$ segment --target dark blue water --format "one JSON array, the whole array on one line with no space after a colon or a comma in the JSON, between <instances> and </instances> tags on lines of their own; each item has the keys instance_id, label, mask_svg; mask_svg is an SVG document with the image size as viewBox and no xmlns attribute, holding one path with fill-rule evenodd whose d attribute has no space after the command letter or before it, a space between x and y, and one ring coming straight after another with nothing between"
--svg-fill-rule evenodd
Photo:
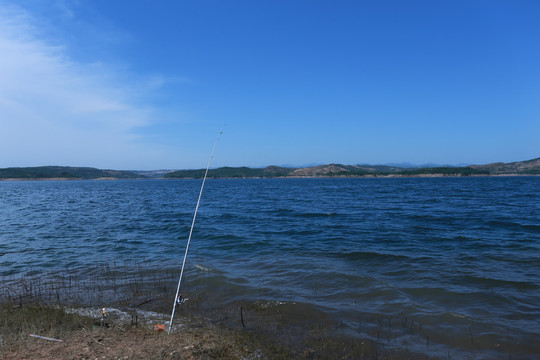
<instances>
[{"instance_id":1,"label":"dark blue water","mask_svg":"<svg viewBox=\"0 0 540 360\"><path fill-rule=\"evenodd\" d=\"M361 337L380 337L373 330L386 327L386 346L403 347L430 355L483 358L537 358L540 348L540 177L439 178L208 180L200 206L187 264L188 272L203 269L202 279L228 289L228 300L263 300L279 304L304 304L315 307L341 323L341 333ZM201 182L194 180L135 181L66 181L0 182L0 274L11 277L31 272L36 274L67 268L84 270L96 263L141 259L158 268L180 267ZM387 325L381 326L381 317L389 320ZM189 291L189 277L183 288Z\"/></svg>"}]
</instances>

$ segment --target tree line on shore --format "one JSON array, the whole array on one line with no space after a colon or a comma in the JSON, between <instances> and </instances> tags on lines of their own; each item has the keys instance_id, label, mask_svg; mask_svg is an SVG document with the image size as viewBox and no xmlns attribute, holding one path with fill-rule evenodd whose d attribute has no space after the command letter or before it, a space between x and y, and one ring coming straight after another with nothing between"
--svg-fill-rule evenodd
<instances>
[{"instance_id":1,"label":"tree line on shore","mask_svg":"<svg viewBox=\"0 0 540 360\"><path fill-rule=\"evenodd\" d=\"M379 165L353 165L331 164L300 168L288 167L270 166L263 168L237 167L222 167L208 170L208 178L274 178L329 177L384 177L393 176L397 177L448 176L482 176L505 175L540 175L540 158L530 160L511 163L495 163L483 165L474 165L457 167L445 166L407 168L402 167ZM104 170L88 167L46 166L39 167L20 167L0 168L0 180L13 179L26 179L30 180L47 179L140 179L159 178L170 179L187 178L198 179L204 177L205 169L182 170L172 171L134 171Z\"/></svg>"}]
</instances>

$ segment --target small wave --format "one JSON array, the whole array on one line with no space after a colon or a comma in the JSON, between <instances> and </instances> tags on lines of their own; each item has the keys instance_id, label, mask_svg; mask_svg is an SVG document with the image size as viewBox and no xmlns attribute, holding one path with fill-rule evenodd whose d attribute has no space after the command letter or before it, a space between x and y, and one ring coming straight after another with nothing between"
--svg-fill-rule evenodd
<instances>
[{"instance_id":1,"label":"small wave","mask_svg":"<svg viewBox=\"0 0 540 360\"><path fill-rule=\"evenodd\" d=\"M513 222L508 221L492 220L494 221L489 221L485 223L487 225L492 228L511 229L515 230L517 229L535 233L540 233L540 225L528 224L524 224Z\"/></svg>"},{"instance_id":2,"label":"small wave","mask_svg":"<svg viewBox=\"0 0 540 360\"><path fill-rule=\"evenodd\" d=\"M485 286L490 288L495 287L514 287L520 289L528 289L533 290L540 289L538 285L532 282L512 280L502 279L497 279L489 277L471 275L463 276L464 283L472 283Z\"/></svg>"},{"instance_id":3,"label":"small wave","mask_svg":"<svg viewBox=\"0 0 540 360\"><path fill-rule=\"evenodd\" d=\"M196 264L195 267L196 268L203 271L207 272L211 272L215 270L216 269L210 268L212 267L207 267L200 264Z\"/></svg>"},{"instance_id":4,"label":"small wave","mask_svg":"<svg viewBox=\"0 0 540 360\"><path fill-rule=\"evenodd\" d=\"M314 218L329 217L336 216L339 214L335 212L298 212L294 210L290 209L278 209L271 211L279 216L295 217Z\"/></svg>"},{"instance_id":5,"label":"small wave","mask_svg":"<svg viewBox=\"0 0 540 360\"><path fill-rule=\"evenodd\" d=\"M255 305L261 309L265 309L280 306L278 305L293 304L294 306L295 302L289 302L274 300L258 300L260 301L255 301L254 304Z\"/></svg>"},{"instance_id":6,"label":"small wave","mask_svg":"<svg viewBox=\"0 0 540 360\"><path fill-rule=\"evenodd\" d=\"M370 251L356 251L358 252L342 253L335 253L335 256L338 257L343 258L347 260L357 261L362 260L384 260L401 258L402 259L411 259L408 256L399 254L386 253L382 253Z\"/></svg>"},{"instance_id":7,"label":"small wave","mask_svg":"<svg viewBox=\"0 0 540 360\"><path fill-rule=\"evenodd\" d=\"M540 233L540 225L521 225L522 227L523 228L529 231L537 233Z\"/></svg>"},{"instance_id":8,"label":"small wave","mask_svg":"<svg viewBox=\"0 0 540 360\"><path fill-rule=\"evenodd\" d=\"M439 314L438 315L441 319L445 319L451 323L453 323L453 321L449 319L460 319L455 321L461 321L461 319L462 319L467 320L465 319L470 319L471 317L465 314L455 312L451 311L447 311L449 312L442 312Z\"/></svg>"},{"instance_id":9,"label":"small wave","mask_svg":"<svg viewBox=\"0 0 540 360\"><path fill-rule=\"evenodd\" d=\"M454 317L461 318L467 318L467 316L462 314L451 312L448 314Z\"/></svg>"},{"instance_id":10,"label":"small wave","mask_svg":"<svg viewBox=\"0 0 540 360\"><path fill-rule=\"evenodd\" d=\"M298 216L310 218L326 217L330 217L338 215L337 213L333 212L330 212L326 213L304 213L298 214Z\"/></svg>"},{"instance_id":11,"label":"small wave","mask_svg":"<svg viewBox=\"0 0 540 360\"><path fill-rule=\"evenodd\" d=\"M37 249L26 249L10 251L2 251L0 252L0 256L3 256L7 254L22 253L31 252L35 252L48 251L59 250L56 248L41 248Z\"/></svg>"},{"instance_id":12,"label":"small wave","mask_svg":"<svg viewBox=\"0 0 540 360\"><path fill-rule=\"evenodd\" d=\"M233 213L223 213L218 217L223 220L233 219L237 217L238 216Z\"/></svg>"},{"instance_id":13,"label":"small wave","mask_svg":"<svg viewBox=\"0 0 540 360\"><path fill-rule=\"evenodd\" d=\"M277 215L280 216L289 216L295 213L294 212L294 211L290 209L287 209L280 208L272 210L269 212Z\"/></svg>"},{"instance_id":14,"label":"small wave","mask_svg":"<svg viewBox=\"0 0 540 360\"><path fill-rule=\"evenodd\" d=\"M323 310L324 307L308 303L291 301L273 300L257 300L252 303L255 309L263 310L268 314L273 314L277 316L286 318L290 320L295 319L300 319L304 321L308 319L313 322L324 322L329 318L329 314Z\"/></svg>"}]
</instances>

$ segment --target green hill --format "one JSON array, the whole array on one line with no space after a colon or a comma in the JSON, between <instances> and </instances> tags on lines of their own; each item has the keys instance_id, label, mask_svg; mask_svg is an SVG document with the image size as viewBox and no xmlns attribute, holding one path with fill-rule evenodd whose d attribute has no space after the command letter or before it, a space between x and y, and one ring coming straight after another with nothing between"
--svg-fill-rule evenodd
<instances>
[{"instance_id":1,"label":"green hill","mask_svg":"<svg viewBox=\"0 0 540 360\"><path fill-rule=\"evenodd\" d=\"M540 175L540 157L531 160L508 163L495 163L483 165L474 165L462 167L439 166L418 168L406 168L394 166L376 165L354 165L332 164L314 166L302 168L271 166L263 168L235 167L223 167L209 170L208 178L270 178L293 177L297 178L310 177L351 177L404 176L465 176L514 175ZM41 167L14 167L0 169L0 179L49 179L53 178L72 179L89 179L110 178L121 179L160 178L173 179L190 178L199 179L204 177L205 169L181 170L169 172L165 170L151 171L130 171L104 170L86 167L43 166Z\"/></svg>"},{"instance_id":2,"label":"green hill","mask_svg":"<svg viewBox=\"0 0 540 360\"><path fill-rule=\"evenodd\" d=\"M18 167L4 168L0 169L0 179L49 179L53 178L72 179L92 179L105 178L128 179L143 178L145 177L129 171L107 170L103 170L87 167L75 167L53 166L43 166L41 167Z\"/></svg>"},{"instance_id":3,"label":"green hill","mask_svg":"<svg viewBox=\"0 0 540 360\"><path fill-rule=\"evenodd\" d=\"M209 170L208 177L213 178L261 178L284 177L342 177L407 176L476 176L503 175L540 175L540 158L520 162L508 163L498 163L483 165L474 165L461 167L441 166L414 168L406 168L394 166L376 165L353 165L331 164L300 168L288 168L273 166L262 168L234 167L225 167ZM186 170L174 171L163 176L166 178L203 178L205 169Z\"/></svg>"},{"instance_id":4,"label":"green hill","mask_svg":"<svg viewBox=\"0 0 540 360\"><path fill-rule=\"evenodd\" d=\"M284 177L290 174L295 168L286 168L274 166L270 166L265 168L234 167L223 167L215 169L210 169L208 173L208 178L261 178ZM168 173L164 175L164 178L194 178L196 179L204 177L205 169L199 169L197 170L181 170Z\"/></svg>"},{"instance_id":5,"label":"green hill","mask_svg":"<svg viewBox=\"0 0 540 360\"><path fill-rule=\"evenodd\" d=\"M434 175L451 176L460 176L483 175L490 175L489 171L482 169L476 169L469 167L433 167L431 168L422 168L406 170L398 172L399 175L408 176Z\"/></svg>"},{"instance_id":6,"label":"green hill","mask_svg":"<svg viewBox=\"0 0 540 360\"><path fill-rule=\"evenodd\" d=\"M479 170L487 171L493 175L540 175L540 158L536 158L529 160L516 162L506 163L498 162L500 163L494 163L483 165L473 165L469 167Z\"/></svg>"}]
</instances>

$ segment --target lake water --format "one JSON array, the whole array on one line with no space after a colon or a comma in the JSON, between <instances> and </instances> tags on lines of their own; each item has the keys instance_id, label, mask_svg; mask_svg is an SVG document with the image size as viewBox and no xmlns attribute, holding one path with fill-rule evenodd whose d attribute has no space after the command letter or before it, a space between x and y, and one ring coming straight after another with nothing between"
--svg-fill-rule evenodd
<instances>
[{"instance_id":1,"label":"lake water","mask_svg":"<svg viewBox=\"0 0 540 360\"><path fill-rule=\"evenodd\" d=\"M192 238L183 290L188 294L195 280L199 286L216 286L226 291L223 301L264 301L275 306L295 304L321 312L340 323L340 333L360 338L370 338L388 347L405 347L410 351L438 357L488 359L497 358L536 359L540 353L540 177L481 177L473 178L277 179L207 180ZM39 276L70 268L80 279L97 263L116 263L136 259L149 263L157 269L180 268L200 186L201 180L121 180L115 181L24 181L0 182L0 275L9 280L30 273Z\"/></svg>"}]
</instances>

